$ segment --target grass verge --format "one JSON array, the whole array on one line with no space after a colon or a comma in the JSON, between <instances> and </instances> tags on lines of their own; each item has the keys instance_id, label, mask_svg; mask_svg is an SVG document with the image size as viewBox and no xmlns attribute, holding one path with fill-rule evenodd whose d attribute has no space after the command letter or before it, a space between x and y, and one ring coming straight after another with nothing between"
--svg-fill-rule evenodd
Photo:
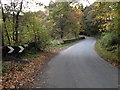
<instances>
[{"instance_id":1,"label":"grass verge","mask_svg":"<svg viewBox=\"0 0 120 90\"><path fill-rule=\"evenodd\" d=\"M54 47L62 50L67 48L81 41L80 40L70 43L57 45Z\"/></svg>"},{"instance_id":2,"label":"grass verge","mask_svg":"<svg viewBox=\"0 0 120 90\"><path fill-rule=\"evenodd\" d=\"M109 51L105 48L101 47L99 41L97 41L96 44L96 50L99 55L107 61L111 63L113 66L117 66L118 68L120 61L119 63L118 54L118 50L114 52L110 51Z\"/></svg>"}]
</instances>

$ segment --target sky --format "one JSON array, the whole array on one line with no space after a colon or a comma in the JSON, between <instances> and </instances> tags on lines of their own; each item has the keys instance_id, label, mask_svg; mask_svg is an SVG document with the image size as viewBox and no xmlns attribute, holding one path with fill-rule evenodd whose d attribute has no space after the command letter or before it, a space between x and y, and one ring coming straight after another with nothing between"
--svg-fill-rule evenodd
<instances>
[{"instance_id":1,"label":"sky","mask_svg":"<svg viewBox=\"0 0 120 90\"><path fill-rule=\"evenodd\" d=\"M42 7L36 6L35 2L40 2L44 4L46 6L48 6L50 1L52 1L50 0L24 0L27 1L32 2L26 5L24 5L30 7L24 10L27 11L39 11L40 10L45 11L44 7ZM80 1L83 5L85 8L86 4L88 6L93 3L97 0L88 0L90 3L90 4L87 2L86 3L87 0L77 0ZM6 3L10 2L11 0L1 0L3 4ZM61 2L66 1L71 1L69 0L57 0L57 1ZM17 0L12 0L12 1L16 1ZM51 0L53 1L55 1L55 0ZM25 3L24 2L24 4L25 4Z\"/></svg>"},{"instance_id":2,"label":"sky","mask_svg":"<svg viewBox=\"0 0 120 90\"><path fill-rule=\"evenodd\" d=\"M49 3L51 0L38 0L44 3L45 5L49 5ZM84 6L89 5L87 1L86 3L87 0L86 1L84 0L76 0L81 2L82 2L82 3ZM95 2L97 0L88 0L90 3L91 4ZM69 0L57 0L61 2L66 1L71 1ZM54 1L56 0L53 0Z\"/></svg>"},{"instance_id":3,"label":"sky","mask_svg":"<svg viewBox=\"0 0 120 90\"><path fill-rule=\"evenodd\" d=\"M95 2L95 0L89 0L90 4L84 0L78 0L83 4L84 8L85 6L89 6L91 4ZM52 1L50 0L37 0L35 1L39 1L45 5L48 6L50 1ZM35 5L32 5L32 6L33 8L31 9L37 9L36 10L40 9L39 7L33 7ZM43 11L44 11L44 8L42 6L41 9ZM63 0L58 0L61 2L63 2ZM55 1L55 0L51 0L53 1ZM35 10L33 10L31 10L33 11ZM64 0L64 1L65 1L66 0ZM68 1L69 1L70 0L68 0Z\"/></svg>"},{"instance_id":4,"label":"sky","mask_svg":"<svg viewBox=\"0 0 120 90\"><path fill-rule=\"evenodd\" d=\"M38 0L44 3L45 5L49 5L49 3L51 0ZM82 3L86 5L87 4L85 1L85 0L78 0L84 3ZM91 3L95 2L96 0L88 0ZM63 0L57 0L61 2L63 2ZM64 0L64 1L67 1L67 0ZM69 2L70 0L68 0ZM52 0L55 1L55 0ZM84 1L84 2L83 2Z\"/></svg>"}]
</instances>

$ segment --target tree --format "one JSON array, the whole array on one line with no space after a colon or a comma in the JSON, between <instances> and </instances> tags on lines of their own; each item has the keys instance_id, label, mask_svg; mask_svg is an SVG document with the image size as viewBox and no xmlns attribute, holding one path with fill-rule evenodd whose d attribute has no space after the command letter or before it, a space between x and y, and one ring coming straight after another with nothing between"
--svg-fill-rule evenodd
<instances>
[{"instance_id":1,"label":"tree","mask_svg":"<svg viewBox=\"0 0 120 90\"><path fill-rule=\"evenodd\" d=\"M21 43L20 38L21 34L20 36L20 31L21 27L23 30L23 26L25 29L25 27L26 26L21 23L25 23L21 21L21 18L24 17L24 12L25 8L29 8L27 9L31 8L26 5L25 7L25 3L27 3L27 4L31 2L32 1L20 0L11 0L11 1L5 4L1 3L2 11L2 12L3 28L2 26L3 30L3 33L2 31L3 35L2 33L3 37L3 45L20 45ZM43 5L38 2L34 2L35 4L40 6ZM23 3L24 1L24 5ZM24 7L24 11L23 9Z\"/></svg>"},{"instance_id":2,"label":"tree","mask_svg":"<svg viewBox=\"0 0 120 90\"><path fill-rule=\"evenodd\" d=\"M115 11L116 3L102 2L104 3L98 2L100 3L95 3L90 6L90 7L85 9L84 12L85 16L84 21L86 32L90 33L91 34L95 34L93 35L98 34L99 34L103 32L107 32L107 31L109 32L114 27L113 23L115 15L116 15Z\"/></svg>"},{"instance_id":3,"label":"tree","mask_svg":"<svg viewBox=\"0 0 120 90\"><path fill-rule=\"evenodd\" d=\"M12 40L14 41L14 45L18 45L18 35L19 21L20 14L22 11L23 4L23 0L19 1L14 1L16 2L12 1L8 4L4 4L4 6L1 2L2 10L2 14L3 18L2 16L3 22L3 27L4 25L3 29L3 33L5 30L8 41L8 44L11 45L11 40L10 36L8 32L9 32L7 29L6 23L8 19L9 22L10 20L10 23L14 24L12 25L13 29L13 36ZM11 22L11 18L13 21Z\"/></svg>"},{"instance_id":4,"label":"tree","mask_svg":"<svg viewBox=\"0 0 120 90\"><path fill-rule=\"evenodd\" d=\"M55 32L52 34L56 35L54 34L60 35L61 40L62 39L68 36L68 35L72 35L70 36L74 35L75 37L76 38L77 38L80 32L80 30L82 27L81 28L82 24L82 20L83 14L80 8L78 8L71 6L71 1L70 3L68 2L58 2L54 3L52 1L49 7L50 9L50 15L54 21L54 28L55 28L53 32Z\"/></svg>"}]
</instances>

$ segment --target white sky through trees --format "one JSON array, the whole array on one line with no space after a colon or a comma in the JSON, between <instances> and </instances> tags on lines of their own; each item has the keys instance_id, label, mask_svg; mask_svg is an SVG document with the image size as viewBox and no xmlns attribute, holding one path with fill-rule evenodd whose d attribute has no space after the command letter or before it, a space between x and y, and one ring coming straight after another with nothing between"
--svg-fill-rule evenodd
<instances>
[{"instance_id":1,"label":"white sky through trees","mask_svg":"<svg viewBox=\"0 0 120 90\"><path fill-rule=\"evenodd\" d=\"M44 4L46 6L48 6L50 1L52 1L50 0L24 0L24 2L23 2L25 6L26 6L30 7L23 10L28 11L37 11L41 10L44 11L45 10L43 6L39 7L41 6L36 6L35 2L40 2ZM89 2L88 4L87 0L76 0L79 1L83 4L84 8L86 6L88 6L96 1L97 0L88 0ZM10 3L12 1L22 1L20 0L1 0L2 4ZM69 1L71 0L52 0L53 1L57 1L62 2ZM26 5L25 4L26 1L31 2L30 4ZM90 3L90 4L89 5L89 3Z\"/></svg>"}]
</instances>

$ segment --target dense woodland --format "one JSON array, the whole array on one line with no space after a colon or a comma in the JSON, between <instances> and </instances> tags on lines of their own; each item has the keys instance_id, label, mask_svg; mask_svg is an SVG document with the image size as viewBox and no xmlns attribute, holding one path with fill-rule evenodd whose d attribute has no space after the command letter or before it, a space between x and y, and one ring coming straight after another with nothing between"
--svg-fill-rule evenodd
<instances>
[{"instance_id":1,"label":"dense woodland","mask_svg":"<svg viewBox=\"0 0 120 90\"><path fill-rule=\"evenodd\" d=\"M23 10L26 8L31 8L26 6L32 2L30 2L23 0L16 0L15 2L11 2L8 4L2 4L1 2L1 8L2 18L0 21L1 24L2 22L2 46L4 46L11 45L9 46L23 45L33 43L35 44L35 49L40 50L45 50L57 44L59 44L63 42L63 40L75 38L79 38L80 35L83 34L90 36L100 37L99 38L99 42L102 48L103 47L108 49L106 50L112 50L116 52L118 48L120 23L120 2L103 2L105 3L100 2L96 2L91 5L88 7L83 7L83 5L78 2L50 2L49 6L44 6L46 10L46 12L39 11L35 12L29 11L31 10L25 11ZM36 5L40 7L44 5L36 2Z\"/></svg>"},{"instance_id":2,"label":"dense woodland","mask_svg":"<svg viewBox=\"0 0 120 90\"><path fill-rule=\"evenodd\" d=\"M35 12L30 12L32 11L26 12L24 12L22 11L24 0L21 1L14 2L10 2L9 4L2 5L2 21L3 19L2 28L2 44L3 46L10 45L22 45L31 43L35 43L35 48L39 48L41 50L45 49L48 46L52 44L54 44L62 42L63 39L78 38L81 31L83 31L83 13L80 9L84 7L83 6L78 4L74 7L70 5L72 4L68 2L60 3L62 2L57 2L55 3L51 1L49 6L46 6L46 11L49 11L48 16L47 13L41 11ZM42 4L38 3L36 3L36 5L39 4L39 6L42 6ZM27 2L25 3L29 3L31 2Z\"/></svg>"},{"instance_id":3,"label":"dense woodland","mask_svg":"<svg viewBox=\"0 0 120 90\"><path fill-rule=\"evenodd\" d=\"M98 38L97 40L97 44L99 44L99 47L104 49L100 52L103 53L110 52L112 53L108 55L106 54L105 56L109 57L110 60L116 62L120 62L119 59L120 52L119 51L119 43L120 31L119 33L120 27L119 28L120 24L120 16L119 18L120 14L120 2L106 2L102 3L102 2L97 3L97 2L95 3L90 6L85 8L84 11L84 28L86 33L96 37ZM114 54L114 55L112 59L112 55ZM110 57L111 56L111 59Z\"/></svg>"}]
</instances>

